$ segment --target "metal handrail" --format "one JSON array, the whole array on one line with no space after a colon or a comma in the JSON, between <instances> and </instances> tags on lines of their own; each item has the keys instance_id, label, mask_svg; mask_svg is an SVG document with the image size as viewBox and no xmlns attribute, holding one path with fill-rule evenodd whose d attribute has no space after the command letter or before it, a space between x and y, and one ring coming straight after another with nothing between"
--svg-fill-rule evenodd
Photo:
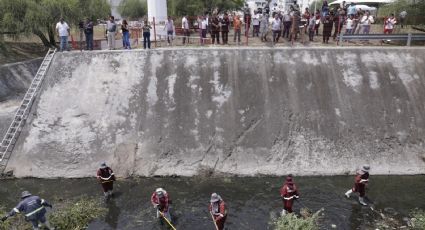
<instances>
[{"instance_id":1,"label":"metal handrail","mask_svg":"<svg viewBox=\"0 0 425 230\"><path fill-rule=\"evenodd\" d=\"M421 33L409 33L407 34L342 34L338 36L339 45L342 46L342 41L349 40L388 40L405 41L407 42L406 46L410 46L412 40L413 41L425 41L425 34Z\"/></svg>"}]
</instances>

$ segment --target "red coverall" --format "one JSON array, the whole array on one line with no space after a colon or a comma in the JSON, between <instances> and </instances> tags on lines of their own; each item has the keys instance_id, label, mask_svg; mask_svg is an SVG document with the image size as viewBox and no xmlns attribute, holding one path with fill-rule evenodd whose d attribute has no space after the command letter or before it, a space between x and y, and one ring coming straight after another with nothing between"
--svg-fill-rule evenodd
<instances>
[{"instance_id":1,"label":"red coverall","mask_svg":"<svg viewBox=\"0 0 425 230\"><path fill-rule=\"evenodd\" d=\"M358 192L361 198L365 196L365 189L368 182L369 176L369 174L370 173L361 171L362 172L357 172L356 176L355 177L355 183L353 188L352 189L353 192Z\"/></svg>"},{"instance_id":2,"label":"red coverall","mask_svg":"<svg viewBox=\"0 0 425 230\"><path fill-rule=\"evenodd\" d=\"M169 204L169 197L168 193L164 193L164 196L159 198L156 192L154 192L151 197L151 201L153 205L158 205L158 210L164 213L168 212Z\"/></svg>"},{"instance_id":3,"label":"red coverall","mask_svg":"<svg viewBox=\"0 0 425 230\"><path fill-rule=\"evenodd\" d=\"M296 185L293 183L292 178L287 178L285 183L281 189L280 190L281 197L283 198L284 209L289 213L291 213L293 212L292 208L293 204L293 201L299 197L299 194Z\"/></svg>"},{"instance_id":4,"label":"red coverall","mask_svg":"<svg viewBox=\"0 0 425 230\"><path fill-rule=\"evenodd\" d=\"M98 169L97 174L99 181L101 184L104 192L112 191L113 189L113 181L115 181L115 177L114 175L110 178L111 179L106 181L100 178L100 177L105 178L109 178L113 172L111 168L107 167L103 169L101 168Z\"/></svg>"},{"instance_id":5,"label":"red coverall","mask_svg":"<svg viewBox=\"0 0 425 230\"><path fill-rule=\"evenodd\" d=\"M213 216L218 228L218 230L223 230L224 228L224 226L227 216L226 206L224 201L222 200L219 201L218 210L213 210L211 203L209 206L209 210L213 215Z\"/></svg>"}]
</instances>

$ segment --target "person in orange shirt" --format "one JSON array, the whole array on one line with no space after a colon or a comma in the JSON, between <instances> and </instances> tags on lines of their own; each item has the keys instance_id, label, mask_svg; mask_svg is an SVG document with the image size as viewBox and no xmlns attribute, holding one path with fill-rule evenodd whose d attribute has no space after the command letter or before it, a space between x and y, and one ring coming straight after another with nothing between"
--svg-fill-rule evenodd
<instances>
[{"instance_id":1,"label":"person in orange shirt","mask_svg":"<svg viewBox=\"0 0 425 230\"><path fill-rule=\"evenodd\" d=\"M239 17L240 16L235 15L233 22L234 32L234 41L236 44L236 37L238 37L238 44L242 43L241 42L241 30L242 22Z\"/></svg>"}]
</instances>

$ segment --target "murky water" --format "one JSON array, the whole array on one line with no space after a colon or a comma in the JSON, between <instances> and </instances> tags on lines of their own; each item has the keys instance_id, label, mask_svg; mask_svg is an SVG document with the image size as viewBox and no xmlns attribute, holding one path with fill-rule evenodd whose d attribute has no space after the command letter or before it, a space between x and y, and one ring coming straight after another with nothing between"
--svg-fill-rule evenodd
<instances>
[{"instance_id":1,"label":"murky water","mask_svg":"<svg viewBox=\"0 0 425 230\"><path fill-rule=\"evenodd\" d=\"M109 211L105 218L96 221L90 225L88 229L168 229L159 224L155 217L155 212L150 203L150 196L156 187L163 187L169 192L173 202L172 213L177 229L190 229L215 230L207 210L209 197L212 192L218 192L228 204L229 210L227 225L228 229L269 229L270 216L276 216L282 207L279 197L279 190L284 178L272 177L246 178L143 178L127 179L118 181L115 186L116 196L113 201L108 204ZM315 211L323 207L325 211L325 218L322 223L322 229L330 229L332 224L336 225L338 229L369 229L371 222L377 214L368 207L361 207L354 198L347 200L343 195L346 190L352 186L353 176L336 176L332 177L306 177L294 178L300 189L301 197L300 202L294 204L297 212L304 205ZM372 176L370 185L367 194L376 209L396 210L398 219L406 216L415 207L425 209L425 176ZM84 195L101 197L102 193L99 185L95 179L56 179L52 180L30 179L21 179L17 180L0 180L0 203L11 209L18 200L20 192L25 189L51 200L58 197L69 198Z\"/></svg>"}]
</instances>

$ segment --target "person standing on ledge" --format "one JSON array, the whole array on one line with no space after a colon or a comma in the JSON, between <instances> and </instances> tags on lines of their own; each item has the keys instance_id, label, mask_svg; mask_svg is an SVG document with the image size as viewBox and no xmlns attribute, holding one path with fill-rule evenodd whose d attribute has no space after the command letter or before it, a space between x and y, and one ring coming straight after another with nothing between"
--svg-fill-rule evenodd
<instances>
[{"instance_id":1,"label":"person standing on ledge","mask_svg":"<svg viewBox=\"0 0 425 230\"><path fill-rule=\"evenodd\" d=\"M152 29L152 27L149 23L147 19L145 19L143 25L142 29L143 31L143 45L144 49L148 48L149 49L151 48L150 33L150 29Z\"/></svg>"},{"instance_id":2,"label":"person standing on ledge","mask_svg":"<svg viewBox=\"0 0 425 230\"><path fill-rule=\"evenodd\" d=\"M70 33L70 28L63 18L60 18L60 20L56 25L56 29L58 34L60 38L60 50L61 52L65 50L69 51L68 41L68 37Z\"/></svg>"},{"instance_id":3,"label":"person standing on ledge","mask_svg":"<svg viewBox=\"0 0 425 230\"><path fill-rule=\"evenodd\" d=\"M215 224L217 230L222 230L224 229L224 225L227 217L227 212L226 205L221 196L216 193L212 193L210 201L209 210Z\"/></svg>"},{"instance_id":4,"label":"person standing on ledge","mask_svg":"<svg viewBox=\"0 0 425 230\"><path fill-rule=\"evenodd\" d=\"M354 187L346 192L345 195L347 198L351 198L350 197L353 192L359 193L359 203L362 205L366 206L367 204L364 199L366 190L366 186L368 183L370 166L368 165L364 165L361 169L356 172Z\"/></svg>"},{"instance_id":5,"label":"person standing on ledge","mask_svg":"<svg viewBox=\"0 0 425 230\"><path fill-rule=\"evenodd\" d=\"M107 29L106 34L107 32L107 38L109 50L114 50L115 48L115 35L117 28L115 21L114 16L110 16L109 20L107 23Z\"/></svg>"},{"instance_id":6,"label":"person standing on ledge","mask_svg":"<svg viewBox=\"0 0 425 230\"><path fill-rule=\"evenodd\" d=\"M105 162L101 163L100 167L97 171L97 178L99 181L102 187L104 194L105 200L107 201L113 194L113 184L115 180L115 177L113 171L110 167L107 166Z\"/></svg>"},{"instance_id":7,"label":"person standing on ledge","mask_svg":"<svg viewBox=\"0 0 425 230\"><path fill-rule=\"evenodd\" d=\"M157 211L157 218L161 218L162 217L166 219L167 219L167 221L171 223L172 222L170 212L170 206L169 208L170 203L170 199L168 193L162 188L157 188L153 193L151 196L151 202L154 207Z\"/></svg>"},{"instance_id":8,"label":"person standing on ledge","mask_svg":"<svg viewBox=\"0 0 425 230\"><path fill-rule=\"evenodd\" d=\"M18 213L23 213L25 216L25 220L32 223L34 230L39 230L39 223L46 226L50 230L55 229L51 227L45 216L46 212L45 206L52 208L52 205L46 202L45 200L33 195L27 191L23 191L21 195L21 202L10 212L5 216L1 219L4 223L8 218L13 216Z\"/></svg>"},{"instance_id":9,"label":"person standing on ledge","mask_svg":"<svg viewBox=\"0 0 425 230\"><path fill-rule=\"evenodd\" d=\"M280 194L283 200L284 208L282 212L282 216L293 212L292 208L294 200L299 198L299 193L297 187L293 181L293 177L290 173L286 178L286 180L284 184L280 190Z\"/></svg>"}]
</instances>

